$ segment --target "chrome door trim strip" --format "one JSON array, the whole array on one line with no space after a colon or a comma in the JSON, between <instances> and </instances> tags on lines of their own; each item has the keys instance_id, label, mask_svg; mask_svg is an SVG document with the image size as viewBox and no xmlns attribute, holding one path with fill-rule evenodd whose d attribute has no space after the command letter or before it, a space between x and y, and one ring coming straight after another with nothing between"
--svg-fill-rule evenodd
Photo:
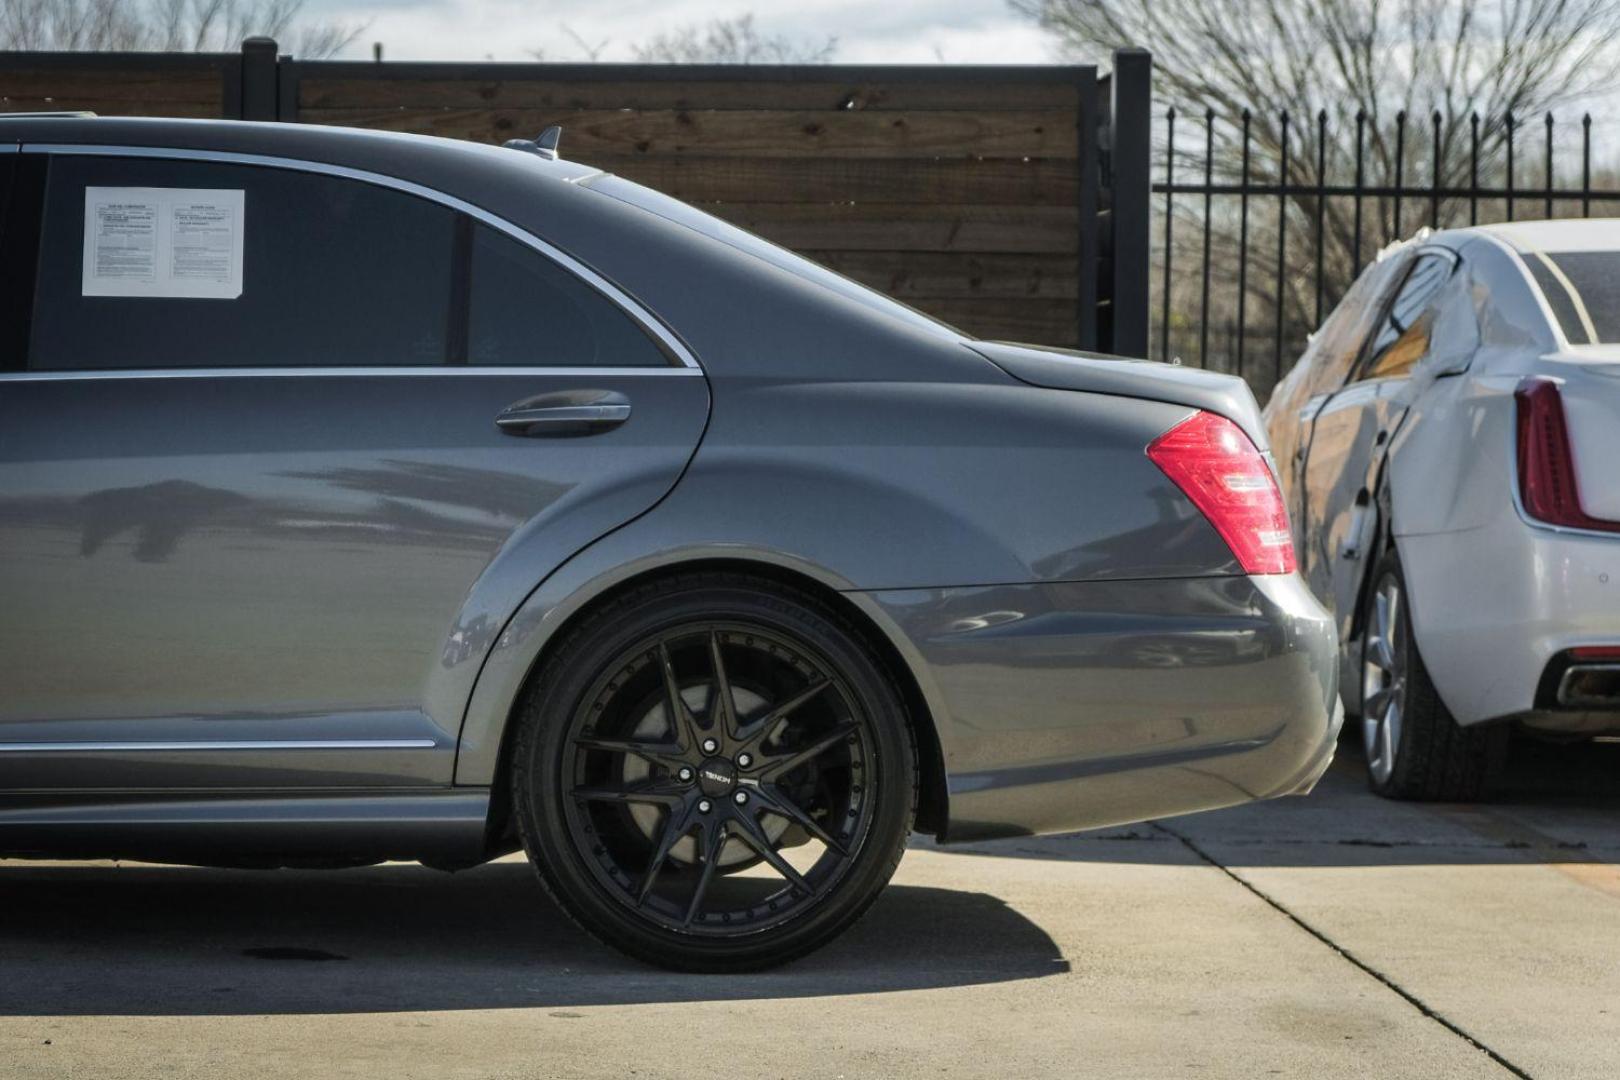
<instances>
[{"instance_id":1,"label":"chrome door trim strip","mask_svg":"<svg viewBox=\"0 0 1620 1080\"><path fill-rule=\"evenodd\" d=\"M21 152L85 156L137 157L250 165L277 168L335 176L384 186L436 202L466 214L532 248L590 284L628 314L643 329L658 340L682 367L699 368L698 362L684 342L666 324L627 293L577 259L527 231L471 203L429 187L387 175L315 161L236 152L112 145L44 143L21 145Z\"/></svg>"},{"instance_id":2,"label":"chrome door trim strip","mask_svg":"<svg viewBox=\"0 0 1620 1080\"><path fill-rule=\"evenodd\" d=\"M554 376L569 378L666 376L689 377L703 375L700 369L689 367L601 367L579 366L540 367L536 366L506 367L443 365L418 366L276 367L50 370L0 373L0 382L62 381L112 379L237 378L294 377L509 376L528 378Z\"/></svg>"},{"instance_id":3,"label":"chrome door trim strip","mask_svg":"<svg viewBox=\"0 0 1620 1080\"><path fill-rule=\"evenodd\" d=\"M432 749L440 745L432 739L379 739L375 740L279 740L139 742L0 742L0 753L38 753L83 752L91 753L247 751L308 750L381 750Z\"/></svg>"}]
</instances>

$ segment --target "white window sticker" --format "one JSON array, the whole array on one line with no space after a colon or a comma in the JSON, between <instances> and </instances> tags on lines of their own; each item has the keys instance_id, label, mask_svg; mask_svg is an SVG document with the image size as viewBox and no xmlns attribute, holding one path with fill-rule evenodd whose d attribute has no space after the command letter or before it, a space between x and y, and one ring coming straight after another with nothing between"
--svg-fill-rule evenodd
<instances>
[{"instance_id":1,"label":"white window sticker","mask_svg":"<svg viewBox=\"0 0 1620 1080\"><path fill-rule=\"evenodd\" d=\"M86 187L82 293L91 296L236 299L243 291L244 194L243 190L110 187Z\"/></svg>"}]
</instances>

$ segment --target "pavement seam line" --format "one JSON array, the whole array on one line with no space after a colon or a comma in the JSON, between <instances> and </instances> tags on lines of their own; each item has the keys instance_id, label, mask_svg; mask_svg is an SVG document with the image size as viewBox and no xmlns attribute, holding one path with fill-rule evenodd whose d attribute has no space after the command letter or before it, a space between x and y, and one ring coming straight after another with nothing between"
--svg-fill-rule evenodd
<instances>
[{"instance_id":1,"label":"pavement seam line","mask_svg":"<svg viewBox=\"0 0 1620 1080\"><path fill-rule=\"evenodd\" d=\"M1488 1057L1520 1080L1534 1080L1529 1073L1449 1019L1397 983L1394 979L1357 956L1296 914L1279 901L1217 860L1189 837L1155 820L1151 825L1174 838L1207 864L1217 869L1240 886L1287 918L1302 930L1326 946L1341 958L1386 987L1422 1014Z\"/></svg>"}]
</instances>

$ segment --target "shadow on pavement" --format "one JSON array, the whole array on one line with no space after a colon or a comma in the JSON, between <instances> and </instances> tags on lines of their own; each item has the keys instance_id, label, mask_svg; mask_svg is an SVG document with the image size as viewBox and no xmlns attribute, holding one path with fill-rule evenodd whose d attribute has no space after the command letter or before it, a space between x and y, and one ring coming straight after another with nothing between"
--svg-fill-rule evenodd
<instances>
[{"instance_id":1,"label":"shadow on pavement","mask_svg":"<svg viewBox=\"0 0 1620 1080\"><path fill-rule=\"evenodd\" d=\"M547 898L525 863L506 860L451 877L409 863L340 871L228 871L173 867L0 863L0 1015L198 1015L297 1014L551 1007L855 994L991 983L1057 974L1069 969L1049 935L995 898L980 893L891 885L861 923L833 945L787 968L743 977L681 975L643 966L600 945L576 928Z\"/></svg>"}]
</instances>

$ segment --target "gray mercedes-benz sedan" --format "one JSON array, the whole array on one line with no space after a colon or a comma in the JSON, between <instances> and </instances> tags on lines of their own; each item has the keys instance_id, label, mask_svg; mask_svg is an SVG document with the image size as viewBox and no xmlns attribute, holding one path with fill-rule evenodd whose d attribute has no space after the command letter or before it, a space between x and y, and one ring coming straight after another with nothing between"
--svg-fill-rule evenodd
<instances>
[{"instance_id":1,"label":"gray mercedes-benz sedan","mask_svg":"<svg viewBox=\"0 0 1620 1080\"><path fill-rule=\"evenodd\" d=\"M1099 827L1308 790L1330 760L1338 727L1335 628L1297 576L1288 524L1253 397L1238 379L1174 367L975 340L691 207L555 155L553 137L513 148L295 125L44 117L0 121L0 856L133 859L253 867L409 860L456 870L523 848L560 905L601 939L652 962L702 971L753 968L803 955L849 926L888 882L913 828L952 841Z\"/></svg>"}]
</instances>

